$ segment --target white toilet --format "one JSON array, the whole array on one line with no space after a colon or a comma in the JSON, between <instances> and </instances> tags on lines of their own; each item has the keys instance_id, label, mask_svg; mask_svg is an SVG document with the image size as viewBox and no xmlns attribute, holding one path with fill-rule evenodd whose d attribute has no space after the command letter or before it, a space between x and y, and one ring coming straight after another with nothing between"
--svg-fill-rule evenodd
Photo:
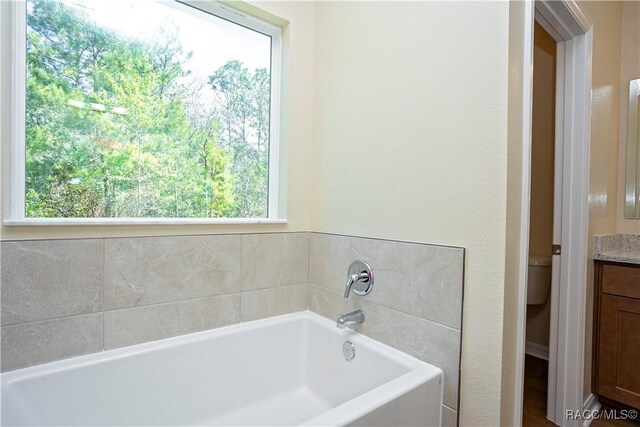
<instances>
[{"instance_id":1,"label":"white toilet","mask_svg":"<svg viewBox=\"0 0 640 427\"><path fill-rule=\"evenodd\" d=\"M527 305L536 305L545 304L549 291L551 283L551 256L531 255L529 257L528 281L527 290Z\"/></svg>"}]
</instances>

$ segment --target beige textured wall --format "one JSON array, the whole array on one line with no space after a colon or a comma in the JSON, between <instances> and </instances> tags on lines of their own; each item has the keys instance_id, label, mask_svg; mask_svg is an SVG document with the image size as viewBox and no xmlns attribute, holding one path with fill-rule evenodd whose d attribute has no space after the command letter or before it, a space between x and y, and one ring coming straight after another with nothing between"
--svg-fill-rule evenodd
<instances>
[{"instance_id":1,"label":"beige textured wall","mask_svg":"<svg viewBox=\"0 0 640 427\"><path fill-rule=\"evenodd\" d=\"M466 258L462 368L461 421L463 425L499 425L500 403L503 299L504 288L507 163L508 2L361 2L325 2L317 4L316 29L316 99L314 111L312 230L454 245L468 248Z\"/></svg>"},{"instance_id":2,"label":"beige textured wall","mask_svg":"<svg viewBox=\"0 0 640 427\"><path fill-rule=\"evenodd\" d=\"M623 1L621 48L620 91L620 112L618 174L617 233L624 233L640 234L640 219L624 219L625 185L628 109L629 99L628 85L630 80L640 78L640 2L636 1Z\"/></svg>"},{"instance_id":3,"label":"beige textured wall","mask_svg":"<svg viewBox=\"0 0 640 427\"><path fill-rule=\"evenodd\" d=\"M534 37L533 107L532 142L530 232L529 250L531 254L540 255L550 255L553 233L553 197L554 175L555 95L556 41L536 22Z\"/></svg>"},{"instance_id":4,"label":"beige textured wall","mask_svg":"<svg viewBox=\"0 0 640 427\"><path fill-rule=\"evenodd\" d=\"M555 82L556 60L556 41L536 22L534 37L533 107L531 176L530 225L529 254L550 256L553 234L554 159L555 113ZM527 307L526 341L548 347L550 319L550 298L545 304Z\"/></svg>"},{"instance_id":5,"label":"beige textured wall","mask_svg":"<svg viewBox=\"0 0 640 427\"><path fill-rule=\"evenodd\" d=\"M614 1L580 1L579 5L591 19L593 26L592 118L591 131L589 208L589 235L587 287L587 297L584 378L584 398L590 395L591 370L591 341L593 298L593 235L616 233L616 205L618 169L619 111L620 99L620 41L622 22L622 2Z\"/></svg>"},{"instance_id":6,"label":"beige textured wall","mask_svg":"<svg viewBox=\"0 0 640 427\"><path fill-rule=\"evenodd\" d=\"M269 2L254 1L257 7L289 22L283 33L283 39L289 46L283 71L288 87L283 100L283 114L282 121L287 124L282 133L285 140L284 154L286 158L288 224L234 226L230 225L219 225L103 226L5 227L0 228L0 239L5 240L42 239L81 237L114 237L137 236L183 235L231 233L246 233L288 231L309 231L310 175L312 122L313 78L315 4L310 2ZM0 86L0 96L5 88ZM8 119L3 116L0 123ZM240 4L231 2L235 7ZM245 10L251 6L244 5Z\"/></svg>"}]
</instances>

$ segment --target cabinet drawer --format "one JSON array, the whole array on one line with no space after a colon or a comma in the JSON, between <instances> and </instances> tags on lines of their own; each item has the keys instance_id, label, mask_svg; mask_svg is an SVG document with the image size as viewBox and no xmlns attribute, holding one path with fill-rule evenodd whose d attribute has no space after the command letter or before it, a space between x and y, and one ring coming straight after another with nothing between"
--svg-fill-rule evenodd
<instances>
[{"instance_id":1,"label":"cabinet drawer","mask_svg":"<svg viewBox=\"0 0 640 427\"><path fill-rule=\"evenodd\" d=\"M602 291L603 293L633 298L640 299L640 268L603 264L602 283Z\"/></svg>"}]
</instances>

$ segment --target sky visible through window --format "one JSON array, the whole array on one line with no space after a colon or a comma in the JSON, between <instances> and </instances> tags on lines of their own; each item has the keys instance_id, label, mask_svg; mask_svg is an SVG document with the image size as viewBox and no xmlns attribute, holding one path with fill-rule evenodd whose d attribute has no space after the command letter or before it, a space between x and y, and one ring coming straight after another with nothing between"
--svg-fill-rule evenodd
<instances>
[{"instance_id":1,"label":"sky visible through window","mask_svg":"<svg viewBox=\"0 0 640 427\"><path fill-rule=\"evenodd\" d=\"M175 26L180 30L178 36L182 45L192 52L193 56L185 66L195 74L206 76L213 70L218 69L231 60L240 60L249 70L270 67L270 37L203 12L186 5L167 0L63 0L60 2L80 11L85 11L97 25L108 28L125 37L151 43L156 39L158 34L168 27Z\"/></svg>"}]
</instances>

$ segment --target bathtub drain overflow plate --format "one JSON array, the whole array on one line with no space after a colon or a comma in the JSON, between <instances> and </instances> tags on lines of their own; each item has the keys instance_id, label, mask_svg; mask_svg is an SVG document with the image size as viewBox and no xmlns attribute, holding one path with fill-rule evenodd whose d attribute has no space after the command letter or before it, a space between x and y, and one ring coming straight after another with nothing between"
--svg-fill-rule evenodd
<instances>
[{"instance_id":1,"label":"bathtub drain overflow plate","mask_svg":"<svg viewBox=\"0 0 640 427\"><path fill-rule=\"evenodd\" d=\"M350 341L345 341L342 346L343 354L345 358L345 360L350 362L355 356L355 348L352 342Z\"/></svg>"}]
</instances>

